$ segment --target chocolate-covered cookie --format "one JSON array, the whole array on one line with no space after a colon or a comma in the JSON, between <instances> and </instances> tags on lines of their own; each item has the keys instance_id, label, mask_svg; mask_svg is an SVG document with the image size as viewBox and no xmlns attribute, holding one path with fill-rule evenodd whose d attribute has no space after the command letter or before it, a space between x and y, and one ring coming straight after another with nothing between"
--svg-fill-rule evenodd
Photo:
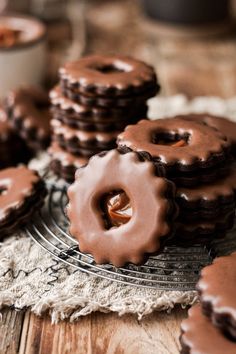
<instances>
[{"instance_id":1,"label":"chocolate-covered cookie","mask_svg":"<svg viewBox=\"0 0 236 354\"><path fill-rule=\"evenodd\" d=\"M120 267L129 262L136 264L143 263L148 255L160 251L162 239L166 239L172 233L173 219L177 213L174 201L174 187L172 183L163 178L156 176L156 169L153 163L144 159L141 154L133 153L121 154L116 150L115 150L92 157L86 167L77 170L75 182L68 190L69 202L67 213L71 224L70 229L71 235L78 239L80 251L92 254L97 264L110 263L116 266ZM108 196L119 191L125 192L131 202L132 210L131 219L126 223L118 227L111 227L105 205Z\"/></svg>"},{"instance_id":2,"label":"chocolate-covered cookie","mask_svg":"<svg viewBox=\"0 0 236 354\"><path fill-rule=\"evenodd\" d=\"M67 125L73 128L81 130L90 131L110 132L115 131L122 131L128 125L132 124L136 124L140 119L144 119L146 117L147 109L145 108L132 118L126 119L125 111L124 111L122 119L106 120L98 120L94 121L89 119L78 119L74 114L64 113L55 108L51 109L54 118Z\"/></svg>"},{"instance_id":3,"label":"chocolate-covered cookie","mask_svg":"<svg viewBox=\"0 0 236 354\"><path fill-rule=\"evenodd\" d=\"M181 348L180 354L236 354L236 343L232 341L225 336L212 324L208 318L203 315L200 303L192 307L188 312L188 318L183 321L181 325L181 329L182 333L180 338Z\"/></svg>"},{"instance_id":4,"label":"chocolate-covered cookie","mask_svg":"<svg viewBox=\"0 0 236 354\"><path fill-rule=\"evenodd\" d=\"M14 128L30 148L35 150L42 149L48 146L50 139L50 121L51 117L50 108L50 104L47 93L38 88L30 87L24 87L10 92L7 98L6 103L9 115L9 118Z\"/></svg>"},{"instance_id":5,"label":"chocolate-covered cookie","mask_svg":"<svg viewBox=\"0 0 236 354\"><path fill-rule=\"evenodd\" d=\"M200 218L209 219L216 218L222 215L226 210L231 211L235 208L236 194L236 164L232 164L229 169L228 175L223 178L219 179L214 182L210 184L204 184L194 188L187 188L181 187L177 188L177 194L176 199L178 204L180 208L180 214L182 218L189 219L195 219Z\"/></svg>"},{"instance_id":6,"label":"chocolate-covered cookie","mask_svg":"<svg viewBox=\"0 0 236 354\"><path fill-rule=\"evenodd\" d=\"M62 88L67 91L91 97L98 96L107 98L109 97L118 98L130 95L139 95L148 92L146 91L152 92L152 96L159 90L159 86L157 82L157 78L154 69L150 66L143 62L129 57L121 56L113 56L91 55L92 56L85 57L75 62L66 63L59 71Z\"/></svg>"},{"instance_id":7,"label":"chocolate-covered cookie","mask_svg":"<svg viewBox=\"0 0 236 354\"><path fill-rule=\"evenodd\" d=\"M151 121L142 120L138 124L127 127L124 132L119 135L117 141L119 147L130 149L136 151L145 151L152 155L153 160L159 163L159 165L170 179L175 178L179 184L187 185L183 179L189 177L195 181L199 181L199 176L204 177L210 171L210 180L216 178L218 171L215 170L220 164L224 164L227 160L229 151L229 144L224 136L219 132L201 123L185 120L187 119L175 118L171 119L162 119Z\"/></svg>"},{"instance_id":8,"label":"chocolate-covered cookie","mask_svg":"<svg viewBox=\"0 0 236 354\"><path fill-rule=\"evenodd\" d=\"M0 171L0 232L1 238L10 233L29 221L32 214L39 209L43 202L46 193L46 189L44 183L35 171L30 170L26 167L20 166L22 167L4 169Z\"/></svg>"},{"instance_id":9,"label":"chocolate-covered cookie","mask_svg":"<svg viewBox=\"0 0 236 354\"><path fill-rule=\"evenodd\" d=\"M198 219L195 221L186 218L181 220L177 220L176 225L176 233L175 238L178 240L185 240L191 243L208 243L217 238L222 238L225 236L226 232L233 228L234 224L235 216L235 209L226 212L215 218L208 220L202 219Z\"/></svg>"},{"instance_id":10,"label":"chocolate-covered cookie","mask_svg":"<svg viewBox=\"0 0 236 354\"><path fill-rule=\"evenodd\" d=\"M2 107L0 107L0 169L10 166L12 166L20 162L27 162L31 156L31 154L29 150L26 146L24 142L20 137L16 135L14 131L8 122L6 114Z\"/></svg>"},{"instance_id":11,"label":"chocolate-covered cookie","mask_svg":"<svg viewBox=\"0 0 236 354\"><path fill-rule=\"evenodd\" d=\"M87 164L88 160L86 158L74 155L68 152L63 149L55 142L53 142L51 146L50 146L48 150L49 154L51 157L51 162L50 166L53 171L56 175L70 183L74 181L75 175L76 170L81 167Z\"/></svg>"},{"instance_id":12,"label":"chocolate-covered cookie","mask_svg":"<svg viewBox=\"0 0 236 354\"><path fill-rule=\"evenodd\" d=\"M76 121L84 120L92 124L99 123L104 125L107 124L125 121L127 126L128 122L136 117L142 118L146 117L147 109L146 103L142 105L134 106L133 104L129 106L125 107L125 110L120 108L110 107L112 108L105 108L94 106L85 106L75 102L64 96L59 86L56 86L50 93L50 99L53 107L53 111L58 115L68 117L68 121L75 121L71 124L76 124Z\"/></svg>"},{"instance_id":13,"label":"chocolate-covered cookie","mask_svg":"<svg viewBox=\"0 0 236 354\"><path fill-rule=\"evenodd\" d=\"M87 149L91 149L95 151L98 150L108 150L114 148L116 145L116 139L119 133L119 131L110 132L84 131L72 128L64 124L57 120L53 119L51 123L53 134L53 139L55 140L68 151L74 151L78 153L81 148Z\"/></svg>"},{"instance_id":14,"label":"chocolate-covered cookie","mask_svg":"<svg viewBox=\"0 0 236 354\"><path fill-rule=\"evenodd\" d=\"M155 96L157 92L156 89L151 89L139 95L134 96L130 96L112 97L112 98L104 96L93 96L83 95L77 92L71 91L66 88L62 88L63 95L76 102L82 105L89 106L108 107L112 107L126 109L127 106L141 106L145 105L146 101L150 98Z\"/></svg>"},{"instance_id":15,"label":"chocolate-covered cookie","mask_svg":"<svg viewBox=\"0 0 236 354\"><path fill-rule=\"evenodd\" d=\"M200 121L210 126L211 127L216 129L226 136L230 143L232 155L236 155L236 123L226 118L212 115L207 113L202 113L204 114L191 114L184 116L182 116L186 119L194 121Z\"/></svg>"},{"instance_id":16,"label":"chocolate-covered cookie","mask_svg":"<svg viewBox=\"0 0 236 354\"><path fill-rule=\"evenodd\" d=\"M221 329L224 333L228 333L236 341L236 285L235 281L236 277L236 252L235 252L228 256L216 258L213 263L213 264L204 268L201 273L200 279L197 285L204 313L210 318L213 324ZM236 351L236 343L235 345L235 353Z\"/></svg>"}]
</instances>

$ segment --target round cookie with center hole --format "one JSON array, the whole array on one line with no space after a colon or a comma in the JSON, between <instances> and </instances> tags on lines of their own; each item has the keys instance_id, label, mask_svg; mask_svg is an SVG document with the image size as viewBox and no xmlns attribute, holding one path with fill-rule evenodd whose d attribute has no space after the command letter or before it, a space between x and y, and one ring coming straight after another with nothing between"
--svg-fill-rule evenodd
<instances>
[{"instance_id":1,"label":"round cookie with center hole","mask_svg":"<svg viewBox=\"0 0 236 354\"><path fill-rule=\"evenodd\" d=\"M153 96L159 90L159 86L157 82L157 78L154 70L152 67L141 61L130 57L120 56L113 56L91 55L92 56L85 57L75 62L66 63L59 71L61 83L63 90L87 96L95 96L115 98L138 95L151 91Z\"/></svg>"},{"instance_id":2,"label":"round cookie with center hole","mask_svg":"<svg viewBox=\"0 0 236 354\"><path fill-rule=\"evenodd\" d=\"M174 200L175 189L173 184L165 179L156 175L156 169L153 163L144 159L141 154L133 153L121 154L115 150L92 157L84 168L79 169L76 174L75 182L68 189L69 203L67 211L70 222L70 233L78 240L80 250L85 253L90 253L98 264L110 263L120 268L127 263L139 264L144 263L148 255L160 252L162 245L162 241L172 234L173 221L176 216L176 206ZM125 192L131 201L132 215L128 222L115 228L109 224L105 203L108 195L118 191Z\"/></svg>"},{"instance_id":3,"label":"round cookie with center hole","mask_svg":"<svg viewBox=\"0 0 236 354\"><path fill-rule=\"evenodd\" d=\"M185 119L177 118L170 118L151 121L142 120L138 124L127 127L118 137L117 141L119 149L148 152L152 157L153 161L157 162L163 170L167 177L179 180L181 185L181 176L183 179L182 184L185 184L184 178L191 178L198 181L199 176L204 175L209 172L213 172L211 180L217 177L218 173L217 169L219 165L227 161L229 154L229 144L225 136L209 127L201 123L189 121Z\"/></svg>"}]
</instances>

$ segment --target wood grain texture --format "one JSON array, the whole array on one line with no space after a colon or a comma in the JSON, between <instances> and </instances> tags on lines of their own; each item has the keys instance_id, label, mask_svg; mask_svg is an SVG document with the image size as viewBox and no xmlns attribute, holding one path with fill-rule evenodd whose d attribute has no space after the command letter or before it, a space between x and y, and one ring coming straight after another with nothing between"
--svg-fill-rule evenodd
<instances>
[{"instance_id":1,"label":"wood grain texture","mask_svg":"<svg viewBox=\"0 0 236 354\"><path fill-rule=\"evenodd\" d=\"M179 351L179 345L178 341L180 324L181 320L186 316L186 311L180 310L174 310L172 314L160 313L155 313L140 321L135 317L131 315L127 315L120 317L114 314L108 314L96 313L82 318L77 322L72 324L66 321L56 325L51 325L50 318L47 316L40 318L28 312L25 319L22 333L19 353L22 354L70 354L74 353L85 354L151 354L155 353L162 354L177 354Z\"/></svg>"},{"instance_id":2,"label":"wood grain texture","mask_svg":"<svg viewBox=\"0 0 236 354\"><path fill-rule=\"evenodd\" d=\"M18 312L14 310L10 309L3 309L1 313L0 322L0 354L14 354L18 352L18 350L20 342L22 325L24 320L24 315L25 315L23 311Z\"/></svg>"}]
</instances>

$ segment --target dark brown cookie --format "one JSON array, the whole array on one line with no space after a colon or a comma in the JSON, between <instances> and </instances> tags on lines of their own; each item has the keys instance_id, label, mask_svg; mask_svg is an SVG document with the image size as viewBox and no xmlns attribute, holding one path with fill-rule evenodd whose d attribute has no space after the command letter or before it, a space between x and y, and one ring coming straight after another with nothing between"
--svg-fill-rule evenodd
<instances>
[{"instance_id":1,"label":"dark brown cookie","mask_svg":"<svg viewBox=\"0 0 236 354\"><path fill-rule=\"evenodd\" d=\"M150 66L143 62L129 57L121 56L113 56L91 55L92 56L85 57L76 62L66 63L59 71L61 81L61 85L64 89L80 94L90 96L121 97L129 95L138 95L143 94L143 92L151 91L155 93L159 90L159 86L157 82L157 78L154 69Z\"/></svg>"},{"instance_id":2,"label":"dark brown cookie","mask_svg":"<svg viewBox=\"0 0 236 354\"><path fill-rule=\"evenodd\" d=\"M236 164L232 164L229 171L229 174L223 178L216 181L210 184L206 184L198 186L193 189L181 187L177 188L177 194L176 199L178 204L180 208L180 214L187 219L192 218L216 218L227 210L232 210L235 208L236 194Z\"/></svg>"},{"instance_id":3,"label":"dark brown cookie","mask_svg":"<svg viewBox=\"0 0 236 354\"><path fill-rule=\"evenodd\" d=\"M87 166L78 170L74 184L68 190L69 201L68 214L71 224L70 229L71 235L78 239L80 250L86 253L91 253L98 264L110 262L114 265L120 267L129 262L139 264L145 261L147 254L152 254L160 251L161 240L168 237L172 232L173 220L176 214L174 199L174 185L163 178L156 176L156 169L152 162L143 160L142 156L136 153L120 154L116 149L106 153L92 157ZM127 223L118 227L110 227L104 205L108 195L118 191L124 191L131 201L132 209L132 217Z\"/></svg>"},{"instance_id":4,"label":"dark brown cookie","mask_svg":"<svg viewBox=\"0 0 236 354\"><path fill-rule=\"evenodd\" d=\"M140 119L146 117L147 109L147 105L145 104L136 106L132 105L125 107L126 110L113 107L109 108L104 108L93 106L86 106L76 103L63 95L59 86L56 86L50 93L50 97L51 103L53 107L53 112L61 116L66 116L69 121L77 121L84 120L91 123L109 124L110 122L126 121L126 125L128 124L129 120L133 120L137 115Z\"/></svg>"},{"instance_id":5,"label":"dark brown cookie","mask_svg":"<svg viewBox=\"0 0 236 354\"><path fill-rule=\"evenodd\" d=\"M212 115L207 113L203 113L205 114L191 114L184 116L182 116L186 119L194 121L200 121L206 124L211 127L216 129L226 136L230 143L231 147L231 151L233 155L236 155L236 123L226 118Z\"/></svg>"},{"instance_id":6,"label":"dark brown cookie","mask_svg":"<svg viewBox=\"0 0 236 354\"><path fill-rule=\"evenodd\" d=\"M235 219L235 209L228 212L210 220L199 219L195 221L187 219L177 220L176 225L176 239L181 239L181 240L185 239L192 242L196 243L209 242L216 238L220 238L225 236L226 232L233 228Z\"/></svg>"},{"instance_id":7,"label":"dark brown cookie","mask_svg":"<svg viewBox=\"0 0 236 354\"><path fill-rule=\"evenodd\" d=\"M50 104L47 93L38 88L30 87L24 87L11 92L8 96L6 102L10 120L14 128L17 132L25 141L29 147L35 150L42 149L48 146L50 139L50 121L51 117L50 108Z\"/></svg>"},{"instance_id":8,"label":"dark brown cookie","mask_svg":"<svg viewBox=\"0 0 236 354\"><path fill-rule=\"evenodd\" d=\"M56 175L70 183L74 181L75 175L76 170L81 167L87 164L88 160L88 159L71 154L64 150L55 142L53 142L51 146L50 146L48 150L49 154L51 157L51 165L50 163L51 168Z\"/></svg>"},{"instance_id":9,"label":"dark brown cookie","mask_svg":"<svg viewBox=\"0 0 236 354\"><path fill-rule=\"evenodd\" d=\"M79 153L80 149L87 149L95 151L102 150L108 150L114 148L116 145L116 139L119 133L120 132L99 132L83 131L76 129L70 127L64 124L57 120L53 119L51 123L53 134L53 139L56 141L68 151L74 151Z\"/></svg>"},{"instance_id":10,"label":"dark brown cookie","mask_svg":"<svg viewBox=\"0 0 236 354\"><path fill-rule=\"evenodd\" d=\"M236 277L236 252L231 254L231 255L215 259L212 265L206 267L202 270L200 279L197 285L204 313L210 318L213 324L236 340L236 285L235 281Z\"/></svg>"},{"instance_id":11,"label":"dark brown cookie","mask_svg":"<svg viewBox=\"0 0 236 354\"><path fill-rule=\"evenodd\" d=\"M146 107L144 112L141 111L136 115L132 118L128 119L127 120L124 112L124 119L108 120L93 121L88 119L78 119L72 114L61 113L58 109L52 108L52 114L54 118L67 125L73 128L81 130L90 131L98 131L105 132L118 131L122 131L128 125L135 124L141 119L146 116Z\"/></svg>"},{"instance_id":12,"label":"dark brown cookie","mask_svg":"<svg viewBox=\"0 0 236 354\"><path fill-rule=\"evenodd\" d=\"M189 317L182 322L181 327L181 331L182 333L180 338L181 348L180 354L236 354L236 343L232 341L222 334L209 320L209 319L202 314L201 305L197 304L192 307L188 312Z\"/></svg>"},{"instance_id":13,"label":"dark brown cookie","mask_svg":"<svg viewBox=\"0 0 236 354\"><path fill-rule=\"evenodd\" d=\"M35 171L30 170L26 167L20 166L22 167L4 169L0 171L0 233L2 237L12 232L22 225L28 222L32 214L39 209L43 202L46 193L46 189L44 183Z\"/></svg>"},{"instance_id":14,"label":"dark brown cookie","mask_svg":"<svg viewBox=\"0 0 236 354\"><path fill-rule=\"evenodd\" d=\"M62 88L63 95L64 95L70 99L82 105L88 106L109 107L121 108L126 109L127 106L129 106L133 105L134 107L138 106L142 106L146 104L146 101L150 98L155 96L156 94L156 89L152 89L145 92L139 95L135 96L113 97L115 98L96 96L91 96L83 95L79 93L71 91L65 88Z\"/></svg>"},{"instance_id":15,"label":"dark brown cookie","mask_svg":"<svg viewBox=\"0 0 236 354\"><path fill-rule=\"evenodd\" d=\"M17 136L7 120L6 114L2 107L0 107L0 169L10 166L13 166L20 162L25 163L30 159L31 153L21 138Z\"/></svg>"},{"instance_id":16,"label":"dark brown cookie","mask_svg":"<svg viewBox=\"0 0 236 354\"><path fill-rule=\"evenodd\" d=\"M213 176L217 174L214 170L218 165L223 163L227 160L229 151L229 144L224 136L220 133L201 123L189 121L185 119L177 118L171 118L152 121L141 120L138 124L127 127L124 132L119 135L117 141L119 147L129 148L135 151L145 151L152 155L154 161L158 162L165 172L167 177L176 179L188 177L189 172L195 180L199 180L199 176L204 176L206 171L212 170Z\"/></svg>"}]
</instances>

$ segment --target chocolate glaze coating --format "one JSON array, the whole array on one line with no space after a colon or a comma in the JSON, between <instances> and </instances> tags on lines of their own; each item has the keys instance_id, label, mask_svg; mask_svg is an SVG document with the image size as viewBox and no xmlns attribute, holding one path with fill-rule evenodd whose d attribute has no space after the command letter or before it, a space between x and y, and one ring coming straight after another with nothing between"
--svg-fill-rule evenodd
<instances>
[{"instance_id":1,"label":"chocolate glaze coating","mask_svg":"<svg viewBox=\"0 0 236 354\"><path fill-rule=\"evenodd\" d=\"M181 187L177 188L177 197L176 195L177 202L181 210L181 212L186 213L194 211L192 210L197 210L199 215L208 211L209 213L212 209L214 213L219 212L223 209L230 205L235 205L236 197L236 164L232 164L229 171L229 174L223 178L216 181L210 184L201 185L193 189Z\"/></svg>"},{"instance_id":2,"label":"chocolate glaze coating","mask_svg":"<svg viewBox=\"0 0 236 354\"><path fill-rule=\"evenodd\" d=\"M150 66L143 62L129 57L121 56L113 56L91 55L92 56L85 57L76 62L70 62L65 64L59 71L62 87L67 90L68 89L83 95L97 96L116 97L139 94L149 90L159 91L159 87L154 69Z\"/></svg>"},{"instance_id":3,"label":"chocolate glaze coating","mask_svg":"<svg viewBox=\"0 0 236 354\"><path fill-rule=\"evenodd\" d=\"M17 130L18 134L24 139L29 147L37 150L48 146L50 139L50 121L51 117L50 108L50 104L47 93L38 88L30 87L23 87L9 93L6 102L9 114L9 117L13 127Z\"/></svg>"},{"instance_id":4,"label":"chocolate glaze coating","mask_svg":"<svg viewBox=\"0 0 236 354\"><path fill-rule=\"evenodd\" d=\"M199 239L205 239L207 243L207 240L212 241L213 237L218 238L225 235L226 231L228 231L233 228L235 219L235 208L231 209L233 210L228 211L224 214L222 214L216 218L209 220L202 219L198 219L194 221L187 219L177 220L176 225L176 238L184 239L193 240L197 243Z\"/></svg>"},{"instance_id":5,"label":"chocolate glaze coating","mask_svg":"<svg viewBox=\"0 0 236 354\"><path fill-rule=\"evenodd\" d=\"M16 134L7 119L7 115L1 106L0 109L0 169L10 166L13 166L20 162L27 162L31 156L31 154L29 150L26 146L23 140L18 136Z\"/></svg>"},{"instance_id":6,"label":"chocolate glaze coating","mask_svg":"<svg viewBox=\"0 0 236 354\"><path fill-rule=\"evenodd\" d=\"M236 272L236 252L231 254L231 255L215 259L212 265L206 267L202 270L200 279L197 285L204 312L211 320L214 325L220 328L225 332L232 336L236 341L236 286L235 282Z\"/></svg>"},{"instance_id":7,"label":"chocolate glaze coating","mask_svg":"<svg viewBox=\"0 0 236 354\"><path fill-rule=\"evenodd\" d=\"M22 166L21 167L4 169L0 171L0 233L2 237L14 230L23 223L27 221L34 211L38 209L42 204L46 194L46 190L43 182L37 173Z\"/></svg>"},{"instance_id":8,"label":"chocolate glaze coating","mask_svg":"<svg viewBox=\"0 0 236 354\"><path fill-rule=\"evenodd\" d=\"M206 124L211 127L216 129L226 136L231 146L231 150L232 154L236 156L236 123L226 118L212 115L207 113L203 113L205 114L190 114L182 117L189 120L202 122Z\"/></svg>"},{"instance_id":9,"label":"chocolate glaze coating","mask_svg":"<svg viewBox=\"0 0 236 354\"><path fill-rule=\"evenodd\" d=\"M156 87L143 92L140 95L112 97L102 96L90 96L73 91L63 87L62 91L65 96L79 104L92 107L93 106L108 108L110 109L112 107L120 109L126 109L126 107L130 107L131 105L136 106L141 106L145 104L148 99L155 96L157 92Z\"/></svg>"},{"instance_id":10,"label":"chocolate glaze coating","mask_svg":"<svg viewBox=\"0 0 236 354\"><path fill-rule=\"evenodd\" d=\"M57 175L61 178L65 179L69 183L74 181L74 178L76 170L81 167L87 164L88 160L87 158L77 156L70 153L61 148L56 142L53 142L49 148L48 150L49 154L51 157L51 162L50 166L53 171Z\"/></svg>"},{"instance_id":11,"label":"chocolate glaze coating","mask_svg":"<svg viewBox=\"0 0 236 354\"><path fill-rule=\"evenodd\" d=\"M77 148L100 149L110 149L116 146L116 139L120 131L108 132L101 132L83 131L76 129L70 127L64 124L57 120L53 119L51 122L52 132L53 130L53 136L56 141L60 142L60 145L64 146L69 149L71 147L75 149Z\"/></svg>"},{"instance_id":12,"label":"chocolate glaze coating","mask_svg":"<svg viewBox=\"0 0 236 354\"><path fill-rule=\"evenodd\" d=\"M151 121L142 120L137 124L132 126L128 126L123 133L118 136L118 146L125 146L135 151L146 151L151 154L154 160L159 162L161 166L165 169L167 173L174 171L181 172L198 171L199 174L204 173L204 169L209 168L213 168L220 161L225 161L228 155L229 148L229 144L224 136L220 133L200 123L186 120L179 117L171 119L162 119ZM182 139L187 143L183 146L179 147L171 144ZM163 143L163 140L168 142L169 144Z\"/></svg>"},{"instance_id":13,"label":"chocolate glaze coating","mask_svg":"<svg viewBox=\"0 0 236 354\"><path fill-rule=\"evenodd\" d=\"M108 153L92 157L87 166L78 170L74 184L68 190L69 201L68 210L68 216L71 223L70 230L71 235L78 239L80 251L87 253L91 253L97 263L101 264L109 262L116 266L120 267L129 262L139 264L145 261L147 254L159 252L161 245L161 239L170 235L172 231L172 220L176 213L174 201L174 185L163 178L156 177L156 170L154 164L149 161L143 161L143 157L135 153L120 154L117 150L113 150ZM131 200L133 211L131 220L123 226L107 229L101 204L109 193L118 190L124 190ZM133 178L135 174L135 183Z\"/></svg>"},{"instance_id":14,"label":"chocolate glaze coating","mask_svg":"<svg viewBox=\"0 0 236 354\"><path fill-rule=\"evenodd\" d=\"M95 120L93 121L89 119L78 119L78 117L73 114L65 113L61 111L56 108L51 109L53 117L63 123L73 128L80 129L78 130L93 131L109 132L116 131L122 131L128 125L132 124L136 124L140 119L144 119L148 110L145 108L132 118L126 119L125 114L122 119L106 120Z\"/></svg>"},{"instance_id":15,"label":"chocolate glaze coating","mask_svg":"<svg viewBox=\"0 0 236 354\"><path fill-rule=\"evenodd\" d=\"M182 348L180 352L182 354L236 354L236 343L233 342L226 337L214 326L212 324L207 317L202 314L200 303L192 307L188 312L189 317L182 322L181 327L182 334L180 340Z\"/></svg>"},{"instance_id":16,"label":"chocolate glaze coating","mask_svg":"<svg viewBox=\"0 0 236 354\"><path fill-rule=\"evenodd\" d=\"M91 123L99 122L103 124L116 121L128 121L138 116L141 118L145 118L147 111L147 107L146 103L141 106L134 107L133 104L123 109L111 107L112 108L105 108L93 106L86 106L76 103L63 95L60 87L56 86L50 93L50 99L54 109L54 111L61 115L65 115L72 120L85 120Z\"/></svg>"}]
</instances>

